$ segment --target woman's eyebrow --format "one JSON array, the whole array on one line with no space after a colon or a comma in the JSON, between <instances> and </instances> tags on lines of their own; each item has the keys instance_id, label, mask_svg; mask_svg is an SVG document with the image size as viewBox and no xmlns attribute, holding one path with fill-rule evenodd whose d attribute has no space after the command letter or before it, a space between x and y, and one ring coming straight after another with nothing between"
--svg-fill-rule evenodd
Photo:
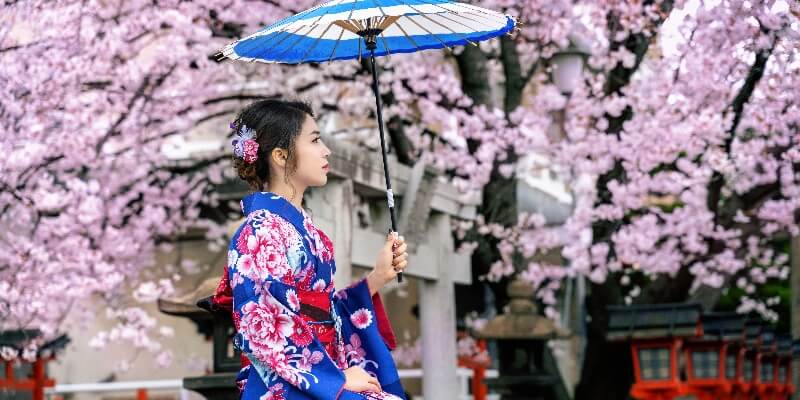
<instances>
[{"instance_id":1,"label":"woman's eyebrow","mask_svg":"<svg viewBox=\"0 0 800 400\"><path fill-rule=\"evenodd\" d=\"M319 130L314 130L316 131L312 131L311 134L312 135L320 135L321 137L321 134Z\"/></svg>"}]
</instances>

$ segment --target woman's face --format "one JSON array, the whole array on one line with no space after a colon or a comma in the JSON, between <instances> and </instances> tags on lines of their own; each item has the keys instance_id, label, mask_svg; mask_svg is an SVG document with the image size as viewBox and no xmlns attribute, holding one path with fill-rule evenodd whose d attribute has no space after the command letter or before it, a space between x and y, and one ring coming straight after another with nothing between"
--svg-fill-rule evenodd
<instances>
[{"instance_id":1,"label":"woman's face","mask_svg":"<svg viewBox=\"0 0 800 400\"><path fill-rule=\"evenodd\" d=\"M328 157L331 153L330 149L323 143L316 123L312 117L307 115L300 133L295 142L295 152L296 169L290 178L294 183L303 187L316 187L325 185L327 182L327 175L330 169L328 161Z\"/></svg>"}]
</instances>

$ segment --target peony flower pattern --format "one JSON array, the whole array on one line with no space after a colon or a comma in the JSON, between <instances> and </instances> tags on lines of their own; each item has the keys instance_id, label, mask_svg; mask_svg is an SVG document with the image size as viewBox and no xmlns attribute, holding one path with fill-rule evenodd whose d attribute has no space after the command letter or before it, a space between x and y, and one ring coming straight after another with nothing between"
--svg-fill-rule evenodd
<instances>
[{"instance_id":1,"label":"peony flower pattern","mask_svg":"<svg viewBox=\"0 0 800 400\"><path fill-rule=\"evenodd\" d=\"M250 302L242 306L242 318L240 324L240 329L243 335L247 337L250 347L256 356L263 360L270 353L283 350L287 343L287 339L293 332L294 322L291 316L281 310L281 306L269 300L269 296L264 295L258 303Z\"/></svg>"}]
</instances>

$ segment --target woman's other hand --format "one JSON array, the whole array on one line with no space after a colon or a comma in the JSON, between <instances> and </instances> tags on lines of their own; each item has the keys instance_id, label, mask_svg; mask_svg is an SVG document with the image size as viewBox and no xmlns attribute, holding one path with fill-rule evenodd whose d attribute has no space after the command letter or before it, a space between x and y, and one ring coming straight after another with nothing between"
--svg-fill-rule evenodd
<instances>
[{"instance_id":1,"label":"woman's other hand","mask_svg":"<svg viewBox=\"0 0 800 400\"><path fill-rule=\"evenodd\" d=\"M354 366L344 370L345 380L344 389L353 392L380 392L381 390L380 384L376 378L372 376L359 366Z\"/></svg>"},{"instance_id":2,"label":"woman's other hand","mask_svg":"<svg viewBox=\"0 0 800 400\"><path fill-rule=\"evenodd\" d=\"M382 287L396 278L398 273L402 272L407 267L408 261L407 245L402 237L393 232L388 235L386 243L379 252L374 269L370 272L367 278L371 294L373 294L380 290Z\"/></svg>"}]
</instances>

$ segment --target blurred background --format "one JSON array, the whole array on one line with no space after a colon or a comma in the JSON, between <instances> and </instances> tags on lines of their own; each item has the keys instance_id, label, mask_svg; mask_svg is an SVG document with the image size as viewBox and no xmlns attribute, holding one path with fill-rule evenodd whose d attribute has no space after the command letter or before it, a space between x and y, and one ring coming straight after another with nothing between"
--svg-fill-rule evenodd
<instances>
[{"instance_id":1,"label":"blurred background","mask_svg":"<svg viewBox=\"0 0 800 400\"><path fill-rule=\"evenodd\" d=\"M514 16L520 24L512 34L471 46L381 57L380 88L401 231L412 245L408 279L385 289L383 297L400 344L394 353L407 392L412 398L595 399L783 399L793 397L800 283L800 6L794 1L691 0L597 1L488 0L469 2ZM317 224L332 237L336 250L338 288L367 274L388 227L370 66L365 60L289 65L218 61L217 52L230 42L318 3L304 0L113 1L4 1L0 15L0 352L5 366L0 383L0 399L231 399L238 356L230 343L230 322L195 305L213 292L222 273L229 238L242 217L238 201L248 192L230 167L230 122L241 107L257 98L300 98L313 104L322 133L332 150L330 184L310 192L306 202Z\"/></svg>"}]
</instances>

